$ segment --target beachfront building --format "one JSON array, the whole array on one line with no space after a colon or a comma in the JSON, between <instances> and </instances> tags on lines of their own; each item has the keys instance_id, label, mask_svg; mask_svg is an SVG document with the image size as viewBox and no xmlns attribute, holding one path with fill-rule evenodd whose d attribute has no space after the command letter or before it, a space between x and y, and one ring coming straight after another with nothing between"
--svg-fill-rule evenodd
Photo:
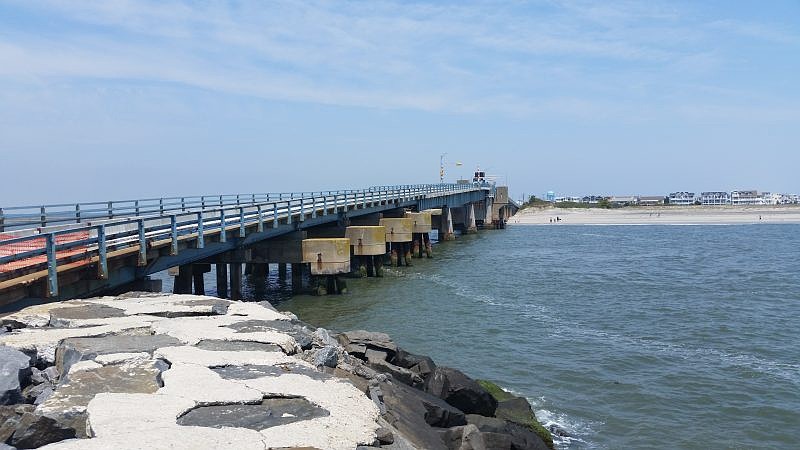
<instances>
[{"instance_id":1,"label":"beachfront building","mask_svg":"<svg viewBox=\"0 0 800 450\"><path fill-rule=\"evenodd\" d=\"M739 191L735 191L731 192L730 197L730 203L733 205L761 205L765 204L763 194L759 194L759 192L755 190L743 190ZM770 193L764 193L768 195Z\"/></svg>"},{"instance_id":2,"label":"beachfront building","mask_svg":"<svg viewBox=\"0 0 800 450\"><path fill-rule=\"evenodd\" d=\"M611 204L619 206L624 206L639 205L639 197L635 196L612 196L609 201Z\"/></svg>"},{"instance_id":3,"label":"beachfront building","mask_svg":"<svg viewBox=\"0 0 800 450\"><path fill-rule=\"evenodd\" d=\"M549 191L546 193L546 197L545 197L547 202L554 203L556 200L555 192L553 191Z\"/></svg>"},{"instance_id":4,"label":"beachfront building","mask_svg":"<svg viewBox=\"0 0 800 450\"><path fill-rule=\"evenodd\" d=\"M555 202L558 203L570 202L571 203L580 203L582 199L580 198L582 197L572 196L561 196L555 198Z\"/></svg>"},{"instance_id":5,"label":"beachfront building","mask_svg":"<svg viewBox=\"0 0 800 450\"><path fill-rule=\"evenodd\" d=\"M728 192L714 191L709 191L707 192L702 192L700 196L700 201L702 205L707 205L711 206L718 205L727 205L731 204L730 194Z\"/></svg>"},{"instance_id":6,"label":"beachfront building","mask_svg":"<svg viewBox=\"0 0 800 450\"><path fill-rule=\"evenodd\" d=\"M661 196L639 196L638 201L639 205L646 206L652 206L663 205L665 202L665 197Z\"/></svg>"},{"instance_id":7,"label":"beachfront building","mask_svg":"<svg viewBox=\"0 0 800 450\"><path fill-rule=\"evenodd\" d=\"M601 201L608 198L603 196L592 195L590 196L585 196L581 198L581 202L583 203L592 204L597 204Z\"/></svg>"},{"instance_id":8,"label":"beachfront building","mask_svg":"<svg viewBox=\"0 0 800 450\"><path fill-rule=\"evenodd\" d=\"M675 192L668 195L668 201L670 205L675 205L686 206L695 204L696 198L695 193L691 192Z\"/></svg>"}]
</instances>

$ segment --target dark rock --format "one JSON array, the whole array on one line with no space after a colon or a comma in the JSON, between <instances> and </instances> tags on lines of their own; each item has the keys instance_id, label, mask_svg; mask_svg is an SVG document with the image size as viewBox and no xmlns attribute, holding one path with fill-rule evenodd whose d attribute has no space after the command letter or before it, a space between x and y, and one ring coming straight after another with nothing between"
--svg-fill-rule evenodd
<instances>
[{"instance_id":1,"label":"dark rock","mask_svg":"<svg viewBox=\"0 0 800 450\"><path fill-rule=\"evenodd\" d=\"M269 376L273 377L288 374L301 374L317 380L323 380L330 379L332 376L298 365L285 364L276 366L268 365L256 365L228 366L211 368L211 370L219 374L222 379L229 379L242 380L259 378Z\"/></svg>"},{"instance_id":2,"label":"dark rock","mask_svg":"<svg viewBox=\"0 0 800 450\"><path fill-rule=\"evenodd\" d=\"M542 450L548 450L553 449L544 440L528 427L520 425L516 423L496 418L491 418L478 415L466 415L468 423L476 426L482 433L488 448L495 448L489 446L490 442L496 442L499 436L505 436L503 442L509 441L512 445L504 448L519 449Z\"/></svg>"},{"instance_id":3,"label":"dark rock","mask_svg":"<svg viewBox=\"0 0 800 450\"><path fill-rule=\"evenodd\" d=\"M34 413L25 413L20 417L13 434L8 443L13 446L19 449L26 449L37 448L49 444L76 437L76 433L73 428L67 427L55 420L49 417Z\"/></svg>"},{"instance_id":4,"label":"dark rock","mask_svg":"<svg viewBox=\"0 0 800 450\"><path fill-rule=\"evenodd\" d=\"M315 366L324 366L333 368L337 366L338 362L338 351L336 347L332 346L326 346L318 350L317 350L314 356L313 362Z\"/></svg>"},{"instance_id":5,"label":"dark rock","mask_svg":"<svg viewBox=\"0 0 800 450\"><path fill-rule=\"evenodd\" d=\"M239 333L248 333L266 331L277 331L293 337L298 344L303 350L307 350L311 348L313 343L313 334L307 327L291 321L281 320L247 320L226 326L232 329Z\"/></svg>"},{"instance_id":6,"label":"dark rock","mask_svg":"<svg viewBox=\"0 0 800 450\"><path fill-rule=\"evenodd\" d=\"M31 382L34 384L38 384L42 383L46 381L43 374L42 375L42 371L34 366L30 369L32 370L31 377Z\"/></svg>"},{"instance_id":7,"label":"dark rock","mask_svg":"<svg viewBox=\"0 0 800 450\"><path fill-rule=\"evenodd\" d=\"M44 393L49 390L51 394L53 391L53 386L49 383L42 383L38 384L34 384L30 385L23 390L22 394L26 403L34 404L39 397Z\"/></svg>"},{"instance_id":8,"label":"dark rock","mask_svg":"<svg viewBox=\"0 0 800 450\"><path fill-rule=\"evenodd\" d=\"M119 353L135 353L144 352L151 353L158 348L183 345L180 340L166 335L126 335L121 334L99 337L70 338L63 341L55 351L56 366L59 373L66 375L73 364L82 360L90 360L99 355Z\"/></svg>"},{"instance_id":9,"label":"dark rock","mask_svg":"<svg viewBox=\"0 0 800 450\"><path fill-rule=\"evenodd\" d=\"M282 352L281 347L275 344L263 343L259 342L243 341L213 340L202 340L196 344L196 347L206 350L215 351L252 351L275 352Z\"/></svg>"},{"instance_id":10,"label":"dark rock","mask_svg":"<svg viewBox=\"0 0 800 450\"><path fill-rule=\"evenodd\" d=\"M50 327L70 327L74 320L100 319L125 316L124 310L99 304L85 304L87 305L68 307L50 309Z\"/></svg>"},{"instance_id":11,"label":"dark rock","mask_svg":"<svg viewBox=\"0 0 800 450\"><path fill-rule=\"evenodd\" d=\"M437 367L425 382L425 391L444 400L451 405L468 414L478 414L490 417L494 415L497 405L497 400L474 380L457 370L445 367Z\"/></svg>"},{"instance_id":12,"label":"dark rock","mask_svg":"<svg viewBox=\"0 0 800 450\"><path fill-rule=\"evenodd\" d=\"M389 374L396 380L413 387L422 387L425 381L417 374L405 368L399 367L380 359L375 359L369 363L369 367L379 372Z\"/></svg>"},{"instance_id":13,"label":"dark rock","mask_svg":"<svg viewBox=\"0 0 800 450\"><path fill-rule=\"evenodd\" d=\"M0 346L0 405L5 405L23 402L22 389L29 384L32 373L30 356L13 348L5 346Z\"/></svg>"},{"instance_id":14,"label":"dark rock","mask_svg":"<svg viewBox=\"0 0 800 450\"><path fill-rule=\"evenodd\" d=\"M262 403L255 405L232 404L228 405L202 406L191 410L177 419L177 424L185 426L197 426L214 428L233 427L247 428L258 431L271 427L321 417L328 416L329 412L313 404L302 398L265 398Z\"/></svg>"},{"instance_id":15,"label":"dark rock","mask_svg":"<svg viewBox=\"0 0 800 450\"><path fill-rule=\"evenodd\" d=\"M394 436L391 430L385 427L381 427L376 430L376 437L381 444L392 444L394 441Z\"/></svg>"},{"instance_id":16,"label":"dark rock","mask_svg":"<svg viewBox=\"0 0 800 450\"><path fill-rule=\"evenodd\" d=\"M449 450L484 450L488 448L484 440L483 435L475 425L469 424L468 425L460 426L441 431L442 439ZM505 446L491 447L492 449L501 450L510 449L510 442Z\"/></svg>"},{"instance_id":17,"label":"dark rock","mask_svg":"<svg viewBox=\"0 0 800 450\"><path fill-rule=\"evenodd\" d=\"M393 358L397 351L397 346L386 333L371 332L360 330L343 332L338 337L339 341L349 353L357 355L365 355L367 347L374 349L382 350L386 352L389 359Z\"/></svg>"},{"instance_id":18,"label":"dark rock","mask_svg":"<svg viewBox=\"0 0 800 450\"><path fill-rule=\"evenodd\" d=\"M367 348L367 346L363 344L358 344L350 343L345 345L345 351L354 356L358 356L362 359L366 359L365 355Z\"/></svg>"},{"instance_id":19,"label":"dark rock","mask_svg":"<svg viewBox=\"0 0 800 450\"><path fill-rule=\"evenodd\" d=\"M417 448L436 449L446 448L439 434L433 427L449 427L467 424L463 413L440 399L424 392L399 383L379 383L386 411L384 419L412 444Z\"/></svg>"},{"instance_id":20,"label":"dark rock","mask_svg":"<svg viewBox=\"0 0 800 450\"><path fill-rule=\"evenodd\" d=\"M432 359L430 357L412 354L401 349L398 349L397 353L392 363L396 365L410 370L418 374L423 378L427 378L428 375L433 372L436 366Z\"/></svg>"},{"instance_id":21,"label":"dark rock","mask_svg":"<svg viewBox=\"0 0 800 450\"><path fill-rule=\"evenodd\" d=\"M55 385L60 379L58 368L54 366L49 366L40 372L45 381Z\"/></svg>"},{"instance_id":22,"label":"dark rock","mask_svg":"<svg viewBox=\"0 0 800 450\"><path fill-rule=\"evenodd\" d=\"M370 348L365 349L365 357L368 362L386 361L388 354L386 351L378 350Z\"/></svg>"}]
</instances>

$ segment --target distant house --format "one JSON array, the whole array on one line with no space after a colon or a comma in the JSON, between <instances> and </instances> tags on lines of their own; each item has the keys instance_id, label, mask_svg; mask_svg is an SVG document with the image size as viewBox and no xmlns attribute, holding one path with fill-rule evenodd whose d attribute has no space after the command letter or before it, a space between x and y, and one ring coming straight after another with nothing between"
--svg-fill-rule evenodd
<instances>
[{"instance_id":1,"label":"distant house","mask_svg":"<svg viewBox=\"0 0 800 450\"><path fill-rule=\"evenodd\" d=\"M731 198L729 192L713 191L706 192L702 192L700 196L700 201L702 205L727 205L731 204Z\"/></svg>"},{"instance_id":2,"label":"distant house","mask_svg":"<svg viewBox=\"0 0 800 450\"><path fill-rule=\"evenodd\" d=\"M607 197L601 196L591 195L593 196L586 196L582 197L580 201L583 203L592 204L597 204L601 201L605 199L607 199Z\"/></svg>"},{"instance_id":3,"label":"distant house","mask_svg":"<svg viewBox=\"0 0 800 450\"><path fill-rule=\"evenodd\" d=\"M742 190L740 191L732 191L730 195L731 205L764 205L764 197L758 191L754 190Z\"/></svg>"},{"instance_id":4,"label":"distant house","mask_svg":"<svg viewBox=\"0 0 800 450\"><path fill-rule=\"evenodd\" d=\"M684 206L689 205L693 205L695 201L695 193L691 192L675 192L669 194L668 199L670 205L680 205Z\"/></svg>"},{"instance_id":5,"label":"distant house","mask_svg":"<svg viewBox=\"0 0 800 450\"><path fill-rule=\"evenodd\" d=\"M663 205L665 202L665 197L661 196L639 196L639 204L643 206L648 206Z\"/></svg>"},{"instance_id":6,"label":"distant house","mask_svg":"<svg viewBox=\"0 0 800 450\"><path fill-rule=\"evenodd\" d=\"M612 196L609 201L612 205L624 206L639 205L639 197L635 196Z\"/></svg>"}]
</instances>

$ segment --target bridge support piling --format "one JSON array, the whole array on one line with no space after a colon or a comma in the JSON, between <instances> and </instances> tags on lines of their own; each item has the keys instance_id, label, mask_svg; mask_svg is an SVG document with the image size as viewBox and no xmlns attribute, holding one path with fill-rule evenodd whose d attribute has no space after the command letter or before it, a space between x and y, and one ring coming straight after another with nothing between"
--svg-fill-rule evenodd
<instances>
[{"instance_id":1,"label":"bridge support piling","mask_svg":"<svg viewBox=\"0 0 800 450\"><path fill-rule=\"evenodd\" d=\"M192 276L193 276L194 294L196 295L205 295L204 280L204 272L201 267L194 266Z\"/></svg>"},{"instance_id":2,"label":"bridge support piling","mask_svg":"<svg viewBox=\"0 0 800 450\"><path fill-rule=\"evenodd\" d=\"M475 211L474 207L472 203L465 207L466 211L466 216L464 233L468 234L472 234L477 233L477 228L475 215Z\"/></svg>"},{"instance_id":3,"label":"bridge support piling","mask_svg":"<svg viewBox=\"0 0 800 450\"><path fill-rule=\"evenodd\" d=\"M230 266L230 300L241 300L242 274L242 263L232 263Z\"/></svg>"},{"instance_id":4,"label":"bridge support piling","mask_svg":"<svg viewBox=\"0 0 800 450\"><path fill-rule=\"evenodd\" d=\"M284 282L287 280L287 264L285 263L278 263L278 277L279 281Z\"/></svg>"},{"instance_id":5,"label":"bridge support piling","mask_svg":"<svg viewBox=\"0 0 800 450\"><path fill-rule=\"evenodd\" d=\"M446 206L442 208L441 221L439 230L439 241L447 241L454 240L455 238L453 223L452 213L449 207Z\"/></svg>"},{"instance_id":6,"label":"bridge support piling","mask_svg":"<svg viewBox=\"0 0 800 450\"><path fill-rule=\"evenodd\" d=\"M178 270L178 274L174 277L173 294L192 294L192 282L193 278L192 265L181 265Z\"/></svg>"},{"instance_id":7,"label":"bridge support piling","mask_svg":"<svg viewBox=\"0 0 800 450\"><path fill-rule=\"evenodd\" d=\"M425 252L426 257L430 259L431 258L433 257L432 246L429 233L424 233L423 237Z\"/></svg>"},{"instance_id":8,"label":"bridge support piling","mask_svg":"<svg viewBox=\"0 0 800 450\"><path fill-rule=\"evenodd\" d=\"M292 292L298 292L302 291L303 287L303 268L304 264L300 263L291 263L291 270Z\"/></svg>"},{"instance_id":9,"label":"bridge support piling","mask_svg":"<svg viewBox=\"0 0 800 450\"><path fill-rule=\"evenodd\" d=\"M215 266L216 270L216 274L217 296L221 298L227 298L228 294L228 287L227 264L223 263L217 263Z\"/></svg>"}]
</instances>

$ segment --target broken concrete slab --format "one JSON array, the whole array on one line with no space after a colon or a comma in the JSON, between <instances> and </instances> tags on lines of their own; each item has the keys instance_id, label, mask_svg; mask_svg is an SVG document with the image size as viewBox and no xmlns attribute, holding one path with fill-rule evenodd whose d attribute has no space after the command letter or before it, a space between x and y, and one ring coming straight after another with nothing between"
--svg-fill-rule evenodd
<instances>
[{"instance_id":1,"label":"broken concrete slab","mask_svg":"<svg viewBox=\"0 0 800 450\"><path fill-rule=\"evenodd\" d=\"M283 351L281 347L275 344L271 344L249 341L210 340L202 340L195 345L197 348L214 351L253 351L276 352L281 352Z\"/></svg>"}]
</instances>

